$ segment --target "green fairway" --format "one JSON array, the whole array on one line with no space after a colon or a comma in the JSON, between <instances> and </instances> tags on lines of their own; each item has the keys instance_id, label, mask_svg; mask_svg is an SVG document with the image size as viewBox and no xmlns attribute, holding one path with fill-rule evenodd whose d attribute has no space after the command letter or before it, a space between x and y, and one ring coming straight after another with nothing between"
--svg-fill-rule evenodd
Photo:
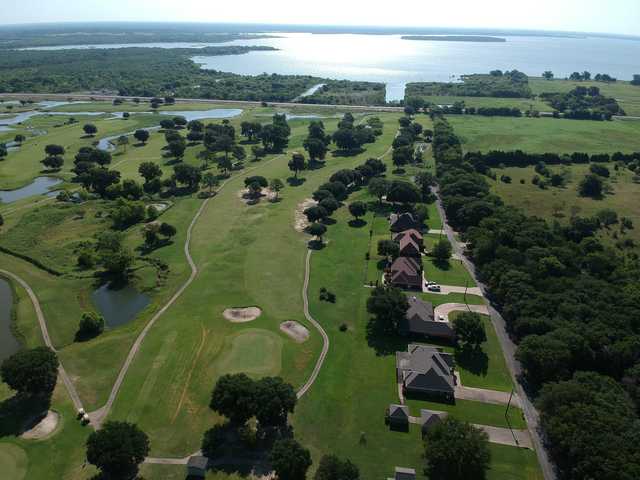
<instances>
[{"instance_id":1,"label":"green fairway","mask_svg":"<svg viewBox=\"0 0 640 480\"><path fill-rule=\"evenodd\" d=\"M640 150L640 121L621 121L617 120L606 122L542 118L519 118L497 117L461 116L452 115L447 118L462 141L464 151L514 150L520 149L526 152L537 153L561 153L586 152L590 154L599 153L613 153L617 151L628 153Z\"/></svg>"},{"instance_id":2,"label":"green fairway","mask_svg":"<svg viewBox=\"0 0 640 480\"><path fill-rule=\"evenodd\" d=\"M25 451L16 445L5 443L0 443L0 465L2 469L2 474L5 478L15 480L22 480L26 475L28 464L28 459Z\"/></svg>"},{"instance_id":3,"label":"green fairway","mask_svg":"<svg viewBox=\"0 0 640 480\"><path fill-rule=\"evenodd\" d=\"M281 370L281 356L283 340L280 336L267 330L255 329L249 329L232 336L227 337L221 355L219 367L221 373L244 373L258 377L269 376L277 376Z\"/></svg>"}]
</instances>

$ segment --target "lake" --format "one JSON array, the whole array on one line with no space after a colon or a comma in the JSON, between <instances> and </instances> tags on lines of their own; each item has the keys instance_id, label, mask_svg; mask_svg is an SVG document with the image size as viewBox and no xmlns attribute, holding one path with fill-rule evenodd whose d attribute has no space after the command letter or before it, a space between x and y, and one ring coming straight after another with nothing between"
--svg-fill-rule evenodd
<instances>
[{"instance_id":1,"label":"lake","mask_svg":"<svg viewBox=\"0 0 640 480\"><path fill-rule=\"evenodd\" d=\"M0 190L0 204L5 203L10 203L32 196L49 193L50 189L63 182L61 179L53 177L48 177L44 176L35 178L33 182L21 188L13 190Z\"/></svg>"},{"instance_id":2,"label":"lake","mask_svg":"<svg viewBox=\"0 0 640 480\"><path fill-rule=\"evenodd\" d=\"M8 281L0 276L0 362L15 353L20 349L21 345L12 333L11 328L13 301L13 293Z\"/></svg>"},{"instance_id":3,"label":"lake","mask_svg":"<svg viewBox=\"0 0 640 480\"><path fill-rule=\"evenodd\" d=\"M105 284L92 293L91 298L100 313L104 318L106 326L110 328L114 328L130 322L149 304L150 300L148 296L139 292L132 286L128 284L121 288L112 289L109 284Z\"/></svg>"},{"instance_id":4,"label":"lake","mask_svg":"<svg viewBox=\"0 0 640 480\"><path fill-rule=\"evenodd\" d=\"M342 79L381 82L387 84L387 101L403 99L405 83L420 81L448 81L469 73L487 73L493 69L511 70L515 68L531 76L539 76L546 70L551 70L559 77L565 77L576 71L588 70L594 73L607 73L622 80L629 80L640 71L640 41L609 38L567 38L524 36L501 36L507 39L506 43L439 42L402 40L399 35L380 35L285 33L277 33L281 38L233 41L224 45L266 45L281 49L277 51L263 51L231 56L197 56L192 58L204 68L240 74L257 75L263 73L298 74Z\"/></svg>"}]
</instances>

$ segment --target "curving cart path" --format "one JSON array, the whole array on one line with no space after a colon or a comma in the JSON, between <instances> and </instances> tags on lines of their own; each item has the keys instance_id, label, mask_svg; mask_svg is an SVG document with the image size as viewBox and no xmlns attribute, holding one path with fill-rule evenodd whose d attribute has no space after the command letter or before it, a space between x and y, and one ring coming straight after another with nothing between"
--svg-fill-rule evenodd
<instances>
[{"instance_id":1,"label":"curving cart path","mask_svg":"<svg viewBox=\"0 0 640 480\"><path fill-rule=\"evenodd\" d=\"M45 345L55 352L57 351L51 342L45 318L38 299L34 292L27 282L17 275L5 270L0 269L0 274L13 280L22 286L29 296L34 308L42 334ZM59 359L59 368L58 372L63 381L76 410L83 408L80 398L61 361Z\"/></svg>"}]
</instances>

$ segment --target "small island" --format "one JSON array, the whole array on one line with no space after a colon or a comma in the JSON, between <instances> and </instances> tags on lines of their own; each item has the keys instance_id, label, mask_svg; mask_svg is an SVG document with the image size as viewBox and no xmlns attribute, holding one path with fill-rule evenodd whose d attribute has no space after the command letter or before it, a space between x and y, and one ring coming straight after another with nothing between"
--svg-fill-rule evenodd
<instances>
[{"instance_id":1,"label":"small island","mask_svg":"<svg viewBox=\"0 0 640 480\"><path fill-rule=\"evenodd\" d=\"M461 42L469 42L492 43L503 43L507 41L505 38L485 36L459 35L455 36L440 36L436 35L426 36L418 35L416 36L402 36L401 39L405 40L426 41Z\"/></svg>"}]
</instances>

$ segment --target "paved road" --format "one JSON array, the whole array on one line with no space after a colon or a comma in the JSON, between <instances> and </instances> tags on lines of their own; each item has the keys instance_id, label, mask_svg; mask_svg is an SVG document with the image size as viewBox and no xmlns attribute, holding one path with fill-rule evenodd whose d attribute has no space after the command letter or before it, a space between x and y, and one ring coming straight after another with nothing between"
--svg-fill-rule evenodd
<instances>
[{"instance_id":1,"label":"paved road","mask_svg":"<svg viewBox=\"0 0 640 480\"><path fill-rule=\"evenodd\" d=\"M520 364L515 357L516 346L508 335L504 319L496 309L489 305L488 309L500 343L509 370L515 385L516 391L520 399L531 437L545 480L556 480L557 476L553 465L543 443L538 412L518 380L522 370ZM452 246L454 252L460 255L463 263L476 283L484 293L487 293L487 287L477 277L474 264L465 256L464 246L456 239L453 231L446 221L446 215L444 211L437 187L432 188L437 197L437 207L443 221L443 227Z\"/></svg>"},{"instance_id":2,"label":"paved road","mask_svg":"<svg viewBox=\"0 0 640 480\"><path fill-rule=\"evenodd\" d=\"M34 307L45 344L55 352L56 350L51 341L46 323L46 321L37 297L31 287L20 277L6 270L0 269L0 274L5 276L19 283L26 291ZM59 375L62 379L65 385L67 391L77 411L82 408L83 409L81 400L62 363L59 358Z\"/></svg>"},{"instance_id":3,"label":"paved road","mask_svg":"<svg viewBox=\"0 0 640 480\"><path fill-rule=\"evenodd\" d=\"M121 99L130 101L136 98L142 101L149 101L154 97L143 97L81 94L55 94L33 93L1 93L0 98L22 99L29 100L88 101L92 100L101 101L112 101L116 99ZM400 112L404 111L403 107L374 106L356 105L343 105L313 104L289 102L267 102L269 106L278 107L305 107L339 109L348 109L354 111ZM182 98L176 98L176 103L202 103L228 105L253 106L258 107L262 105L261 101L218 100L214 99Z\"/></svg>"}]
</instances>

